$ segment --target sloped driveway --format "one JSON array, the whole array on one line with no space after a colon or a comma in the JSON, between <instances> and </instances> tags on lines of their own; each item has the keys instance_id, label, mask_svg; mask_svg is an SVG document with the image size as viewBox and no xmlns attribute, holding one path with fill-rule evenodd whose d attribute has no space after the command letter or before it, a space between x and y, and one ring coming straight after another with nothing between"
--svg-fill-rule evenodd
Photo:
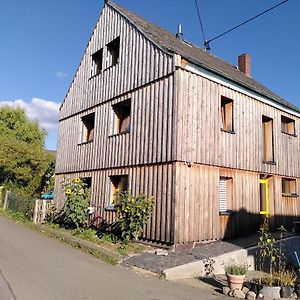
<instances>
[{"instance_id":1,"label":"sloped driveway","mask_svg":"<svg viewBox=\"0 0 300 300\"><path fill-rule=\"evenodd\" d=\"M67 246L55 240L46 237L0 216L0 299L7 300L13 299L24 300L73 299L101 299L105 300L116 299L144 300L165 299L218 299L223 295L213 295L207 291L194 287L173 282L169 282L153 278L147 278L119 266L112 266L82 252Z\"/></svg>"}]
</instances>

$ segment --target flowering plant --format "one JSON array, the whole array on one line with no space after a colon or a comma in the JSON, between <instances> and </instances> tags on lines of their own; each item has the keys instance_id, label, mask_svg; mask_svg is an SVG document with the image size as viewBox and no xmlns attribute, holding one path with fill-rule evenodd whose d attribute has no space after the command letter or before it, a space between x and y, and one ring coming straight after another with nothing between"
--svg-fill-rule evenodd
<instances>
[{"instance_id":1,"label":"flowering plant","mask_svg":"<svg viewBox=\"0 0 300 300\"><path fill-rule=\"evenodd\" d=\"M64 224L68 227L75 228L84 227L87 223L87 212L90 200L90 191L88 188L86 183L80 177L75 179L65 179L62 184L62 187L66 197L65 207L64 214Z\"/></svg>"}]
</instances>

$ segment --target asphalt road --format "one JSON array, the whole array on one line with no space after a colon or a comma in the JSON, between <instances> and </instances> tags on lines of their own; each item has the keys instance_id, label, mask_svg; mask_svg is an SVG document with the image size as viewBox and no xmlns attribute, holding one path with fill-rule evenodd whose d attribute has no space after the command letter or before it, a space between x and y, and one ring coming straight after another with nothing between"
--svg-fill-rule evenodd
<instances>
[{"instance_id":1,"label":"asphalt road","mask_svg":"<svg viewBox=\"0 0 300 300\"><path fill-rule=\"evenodd\" d=\"M0 300L7 300L16 299L21 300L80 299L94 299L107 300L116 299L145 300L178 299L216 299L217 297L198 288L178 283L168 282L154 278L147 278L132 271L118 266L112 266L82 252L67 246L56 240L48 238L23 226L1 217L0 218Z\"/></svg>"}]
</instances>

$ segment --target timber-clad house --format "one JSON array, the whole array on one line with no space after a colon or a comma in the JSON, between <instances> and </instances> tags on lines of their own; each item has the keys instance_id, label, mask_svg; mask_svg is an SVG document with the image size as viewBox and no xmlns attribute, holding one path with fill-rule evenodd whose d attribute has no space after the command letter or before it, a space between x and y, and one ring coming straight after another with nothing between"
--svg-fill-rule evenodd
<instances>
[{"instance_id":1,"label":"timber-clad house","mask_svg":"<svg viewBox=\"0 0 300 300\"><path fill-rule=\"evenodd\" d=\"M92 192L93 220L113 222L115 213L111 202L115 189L128 189L134 194L144 193L156 197L156 204L151 218L143 233L142 239L168 244L191 243L233 237L257 231L263 214L270 214L274 228L281 224L289 227L300 215L299 188L300 170L300 110L275 94L250 77L250 60L248 55L240 55L238 68L184 41L180 34L176 36L108 0L105 4L69 90L61 106L60 113L56 170L56 190L57 200L60 206L63 198L60 184L64 176L88 178Z\"/></svg>"}]
</instances>

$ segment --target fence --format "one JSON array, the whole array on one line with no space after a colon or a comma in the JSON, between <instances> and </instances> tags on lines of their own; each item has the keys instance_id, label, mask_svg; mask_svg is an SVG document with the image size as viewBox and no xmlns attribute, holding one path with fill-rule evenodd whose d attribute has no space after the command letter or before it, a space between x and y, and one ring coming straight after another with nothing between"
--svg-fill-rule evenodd
<instances>
[{"instance_id":1,"label":"fence","mask_svg":"<svg viewBox=\"0 0 300 300\"><path fill-rule=\"evenodd\" d=\"M29 198L30 197L23 196L13 192L9 191L5 191L4 194L3 201L3 205L1 205L5 211L7 209L16 212L20 212L24 214L26 218L31 219L33 215L34 203L33 199Z\"/></svg>"},{"instance_id":2,"label":"fence","mask_svg":"<svg viewBox=\"0 0 300 300\"><path fill-rule=\"evenodd\" d=\"M33 222L36 223L43 223L45 220L47 214L51 212L55 209L55 201L53 200L37 199L36 201L35 199L35 204L33 218Z\"/></svg>"}]
</instances>

